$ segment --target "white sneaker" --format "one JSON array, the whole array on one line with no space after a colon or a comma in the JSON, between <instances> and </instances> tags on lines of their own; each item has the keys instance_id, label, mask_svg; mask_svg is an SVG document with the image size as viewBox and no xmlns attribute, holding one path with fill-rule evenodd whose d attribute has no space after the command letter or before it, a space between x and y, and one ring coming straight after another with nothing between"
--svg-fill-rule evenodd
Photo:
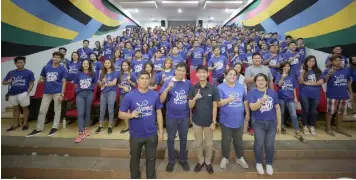
<instances>
[{"instance_id":1,"label":"white sneaker","mask_svg":"<svg viewBox=\"0 0 356 180\"><path fill-rule=\"evenodd\" d=\"M353 113L353 118L356 119L356 112L354 115Z\"/></svg>"},{"instance_id":2,"label":"white sneaker","mask_svg":"<svg viewBox=\"0 0 356 180\"><path fill-rule=\"evenodd\" d=\"M229 160L224 157L223 157L220 163L220 168L225 169L227 164L229 164Z\"/></svg>"},{"instance_id":3,"label":"white sneaker","mask_svg":"<svg viewBox=\"0 0 356 180\"><path fill-rule=\"evenodd\" d=\"M258 163L256 165L256 169L258 173L258 174L263 175L264 175L264 170L262 164Z\"/></svg>"},{"instance_id":4,"label":"white sneaker","mask_svg":"<svg viewBox=\"0 0 356 180\"><path fill-rule=\"evenodd\" d=\"M244 158L244 157L239 158L241 159L237 158L236 157L236 162L241 165L241 167L245 168L243 169L248 169L249 167Z\"/></svg>"},{"instance_id":5,"label":"white sneaker","mask_svg":"<svg viewBox=\"0 0 356 180\"><path fill-rule=\"evenodd\" d=\"M221 160L220 164L220 168L223 169L225 169L227 167L225 166L229 164L229 160L223 157Z\"/></svg>"},{"instance_id":6,"label":"white sneaker","mask_svg":"<svg viewBox=\"0 0 356 180\"><path fill-rule=\"evenodd\" d=\"M315 136L316 134L315 128L316 127L312 126L310 128L311 135Z\"/></svg>"},{"instance_id":7,"label":"white sneaker","mask_svg":"<svg viewBox=\"0 0 356 180\"><path fill-rule=\"evenodd\" d=\"M269 175L273 175L273 169L272 165L266 165L266 173Z\"/></svg>"}]
</instances>

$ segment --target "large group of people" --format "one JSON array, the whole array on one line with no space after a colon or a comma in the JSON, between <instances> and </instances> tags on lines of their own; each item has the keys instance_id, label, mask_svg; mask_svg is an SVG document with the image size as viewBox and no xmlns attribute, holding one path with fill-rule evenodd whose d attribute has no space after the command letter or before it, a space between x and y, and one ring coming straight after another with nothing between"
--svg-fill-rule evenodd
<instances>
[{"instance_id":1,"label":"large group of people","mask_svg":"<svg viewBox=\"0 0 356 180\"><path fill-rule=\"evenodd\" d=\"M283 41L278 40L278 33L269 33L250 30L243 27L216 27L207 29L188 25L164 30L157 28L140 28L128 29L114 39L109 34L103 43L97 41L93 49L89 48L89 40L83 40L83 47L71 53L71 60L65 58L67 50L63 47L53 54L51 59L41 72L39 82L44 84L44 92L35 129L27 137L34 136L43 132L45 119L50 103L54 100L54 122L48 136L54 135L58 131L61 115L61 104L68 81L76 85L76 101L78 112L78 135L74 141L79 144L84 138L90 135L89 124L94 89L98 87L100 95L100 106L99 125L94 133L99 133L104 130L103 123L107 109L109 116L107 134L113 134L114 111L118 111L118 118L124 121L124 128L121 133L130 132L130 173L132 178L140 178L139 167L142 147L145 146L147 178L156 178L155 166L157 145L164 140L164 123L167 131L168 162L166 171L171 173L177 160L185 172L190 170L186 152L188 130L191 124L194 133L198 163L193 170L198 173L205 166L209 174L214 172L211 160L213 153L213 134L218 122L221 127L221 146L222 158L219 167L226 168L230 158L230 146L232 140L236 156L235 161L245 169L250 168L244 158L243 133L248 132L254 135L254 150L257 173L264 174L262 151L265 151L266 174L273 175L274 144L277 133L286 134L284 119L288 110L296 138L303 142L305 136L317 135L315 129L321 86L326 82L327 111L325 132L331 136L336 136L331 127L332 116L337 116L336 132L351 137L341 126L347 107L347 102L350 98L355 108L356 78L356 56L351 56L348 60L343 54L340 46L334 47L332 54L324 61L327 68L323 71L318 67L317 58L312 55L305 57L305 49L302 38L294 39L287 35ZM21 130L28 130L27 122L29 111L30 99L29 95L34 85L35 78L33 72L25 68L26 57L16 57L14 61L17 69L9 71L1 84L9 86L8 101L14 108L14 117L16 125L10 127L7 132L20 128L20 105L23 110L24 119ZM180 145L179 160L175 159L174 146L177 131ZM301 102L302 129L299 128L297 112ZM119 91L119 109L113 109ZM189 80L193 76L197 76L198 82L194 84Z\"/></svg>"}]
</instances>

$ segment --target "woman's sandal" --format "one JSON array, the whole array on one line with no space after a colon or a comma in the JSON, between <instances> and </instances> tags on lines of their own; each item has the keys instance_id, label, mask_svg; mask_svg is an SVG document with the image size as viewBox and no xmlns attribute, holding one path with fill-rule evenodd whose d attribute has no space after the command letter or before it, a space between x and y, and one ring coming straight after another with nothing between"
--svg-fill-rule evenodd
<instances>
[{"instance_id":1,"label":"woman's sandal","mask_svg":"<svg viewBox=\"0 0 356 180\"><path fill-rule=\"evenodd\" d=\"M301 142L306 143L306 141L300 133L296 133L295 136L295 137L301 141Z\"/></svg>"}]
</instances>

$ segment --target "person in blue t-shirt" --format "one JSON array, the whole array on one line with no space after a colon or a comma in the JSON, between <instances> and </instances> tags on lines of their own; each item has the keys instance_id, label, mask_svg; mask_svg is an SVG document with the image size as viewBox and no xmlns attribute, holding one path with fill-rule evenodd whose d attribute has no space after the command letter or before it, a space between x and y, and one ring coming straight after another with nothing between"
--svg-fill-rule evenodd
<instances>
[{"instance_id":1,"label":"person in blue t-shirt","mask_svg":"<svg viewBox=\"0 0 356 180\"><path fill-rule=\"evenodd\" d=\"M300 58L303 62L301 63L304 63L305 58L306 54L306 49L304 43L304 39L302 38L298 38L297 41L297 50L300 55L301 58Z\"/></svg>"},{"instance_id":2,"label":"person in blue t-shirt","mask_svg":"<svg viewBox=\"0 0 356 180\"><path fill-rule=\"evenodd\" d=\"M181 56L184 60L186 63L187 59L187 50L185 50L182 42L180 40L177 44L178 52L179 56Z\"/></svg>"},{"instance_id":3,"label":"person in blue t-shirt","mask_svg":"<svg viewBox=\"0 0 356 180\"><path fill-rule=\"evenodd\" d=\"M352 57L351 55L349 59L350 61L350 67L349 67L351 72L352 78L352 85L351 83L352 91L353 101L352 101L353 117L355 120L356 118L356 55L352 55Z\"/></svg>"},{"instance_id":4,"label":"person in blue t-shirt","mask_svg":"<svg viewBox=\"0 0 356 180\"><path fill-rule=\"evenodd\" d=\"M234 67L236 63L237 64L242 64L244 60L245 62L246 60L245 61L246 57L242 54L240 54L239 48L240 47L236 45L234 48L233 52L234 53L230 55L231 59L231 66Z\"/></svg>"},{"instance_id":5,"label":"person in blue t-shirt","mask_svg":"<svg viewBox=\"0 0 356 180\"><path fill-rule=\"evenodd\" d=\"M100 77L102 70L103 65L102 64L99 60L98 62L98 57L95 53L91 53L89 57L90 57L91 62L91 66L96 77L99 77ZM97 81L98 78L96 78Z\"/></svg>"},{"instance_id":6,"label":"person in blue t-shirt","mask_svg":"<svg viewBox=\"0 0 356 180\"><path fill-rule=\"evenodd\" d=\"M125 60L126 61L123 61L121 65L121 69L119 73L118 80L118 87L120 90L120 92L119 103L121 107L125 95L135 89L136 85L136 77L135 73L131 71L131 66L129 61ZM128 131L129 130L129 126L128 119L124 119L125 127L124 129L120 131L120 133L124 133Z\"/></svg>"},{"instance_id":7,"label":"person in blue t-shirt","mask_svg":"<svg viewBox=\"0 0 356 180\"><path fill-rule=\"evenodd\" d=\"M108 59L112 59L114 56L114 47L112 43L112 41L113 40L109 39L108 38L107 43L104 47L103 50L104 60Z\"/></svg>"},{"instance_id":8,"label":"person in blue t-shirt","mask_svg":"<svg viewBox=\"0 0 356 180\"><path fill-rule=\"evenodd\" d=\"M278 72L280 67L280 63L283 61L283 57L277 52L278 49L279 48L274 45L270 45L269 49L269 53L265 54L263 64L269 67L270 70L274 80L275 80L277 72Z\"/></svg>"},{"instance_id":9,"label":"person in blue t-shirt","mask_svg":"<svg viewBox=\"0 0 356 180\"><path fill-rule=\"evenodd\" d=\"M200 65L206 65L206 59L203 57L204 53L204 49L201 48L199 42L199 40L194 40L194 47L188 51L188 57L191 57L190 62L190 70L195 69Z\"/></svg>"},{"instance_id":10,"label":"person in blue t-shirt","mask_svg":"<svg viewBox=\"0 0 356 180\"><path fill-rule=\"evenodd\" d=\"M250 116L250 113L245 90L244 86L238 83L237 82L237 71L233 69L229 69L224 72L225 81L217 87L221 98L218 104L219 108L219 118L221 125L222 140L221 141L222 159L220 163L220 168L225 169L227 164L229 163L230 151L230 145L232 140L236 156L236 162L241 165L244 169L248 169L248 165L244 158L244 153L242 136L245 128L247 132L247 128Z\"/></svg>"},{"instance_id":11,"label":"person in blue t-shirt","mask_svg":"<svg viewBox=\"0 0 356 180\"><path fill-rule=\"evenodd\" d=\"M142 47L142 52L141 50L142 54L142 59L148 61L151 59L152 55L153 54L149 51L149 47L147 43L144 43ZM136 57L136 52L138 51L135 51L135 55Z\"/></svg>"},{"instance_id":12,"label":"person in blue t-shirt","mask_svg":"<svg viewBox=\"0 0 356 180\"><path fill-rule=\"evenodd\" d=\"M302 108L302 112L301 116L302 120L304 135L316 135L315 126L318 112L317 109L319 102L321 89L321 85L325 83L321 77L322 71L318 68L316 57L311 55L307 56L300 72L299 82L300 86L299 93L299 97L301 104Z\"/></svg>"},{"instance_id":13,"label":"person in blue t-shirt","mask_svg":"<svg viewBox=\"0 0 356 180\"><path fill-rule=\"evenodd\" d=\"M95 48L93 48L93 53L94 53L99 57L96 59L100 59L103 55L103 48L101 46L100 41L96 41L95 44Z\"/></svg>"},{"instance_id":14,"label":"person in blue t-shirt","mask_svg":"<svg viewBox=\"0 0 356 180\"><path fill-rule=\"evenodd\" d=\"M121 63L125 60L121 58L121 52L118 48L117 50L115 50L114 56L112 60L114 64L114 67L116 72L120 72L121 68Z\"/></svg>"},{"instance_id":15,"label":"person in blue t-shirt","mask_svg":"<svg viewBox=\"0 0 356 180\"><path fill-rule=\"evenodd\" d=\"M164 58L162 57L162 53L160 49L156 50L156 51L153 57L152 58L152 62L154 65L154 71L158 73L162 72L163 70L163 66Z\"/></svg>"},{"instance_id":16,"label":"person in blue t-shirt","mask_svg":"<svg viewBox=\"0 0 356 180\"><path fill-rule=\"evenodd\" d=\"M341 125L343 121L343 118L346 113L347 106L347 102L349 99L353 102L353 97L348 94L352 94L351 81L352 78L350 68L344 68L343 65L342 57L338 55L330 57L330 60L332 67L323 71L322 78L327 84L326 94L327 100L326 133L331 136L335 136L335 133L331 130L331 126L332 114L336 114L337 123L336 126L336 132L340 133L346 136L351 137L351 135L345 131L341 129Z\"/></svg>"},{"instance_id":17,"label":"person in blue t-shirt","mask_svg":"<svg viewBox=\"0 0 356 180\"><path fill-rule=\"evenodd\" d=\"M79 56L80 60L88 59L89 58L89 54L93 52L92 49L89 48L89 40L83 40L83 48L79 48L77 51L77 52Z\"/></svg>"},{"instance_id":18,"label":"person in blue t-shirt","mask_svg":"<svg viewBox=\"0 0 356 180\"><path fill-rule=\"evenodd\" d=\"M280 51L281 53L285 53L288 49L289 43L292 42L293 39L292 36L288 35L286 36L285 37L285 41L280 42Z\"/></svg>"},{"instance_id":19,"label":"person in blue t-shirt","mask_svg":"<svg viewBox=\"0 0 356 180\"><path fill-rule=\"evenodd\" d=\"M108 135L112 134L112 126L114 115L114 105L116 100L117 82L118 74L115 70L115 68L111 60L105 60L104 63L104 67L101 75L98 81L98 84L101 89L100 102L100 107L99 126L95 132L96 134L100 133L103 129L103 123L106 111L106 108L108 108L109 116Z\"/></svg>"},{"instance_id":20,"label":"person in blue t-shirt","mask_svg":"<svg viewBox=\"0 0 356 180\"><path fill-rule=\"evenodd\" d=\"M261 50L259 52L262 56L263 60L267 59L266 56L268 53L269 55L268 47L267 43L263 42L261 46Z\"/></svg>"},{"instance_id":21,"label":"person in blue t-shirt","mask_svg":"<svg viewBox=\"0 0 356 180\"><path fill-rule=\"evenodd\" d=\"M173 62L173 66L171 67L175 68L177 64L181 63L185 63L186 62L184 58L183 60L183 57L180 56L179 53L178 47L174 46L173 45L172 51L172 55L169 57L171 58Z\"/></svg>"},{"instance_id":22,"label":"person in blue t-shirt","mask_svg":"<svg viewBox=\"0 0 356 180\"><path fill-rule=\"evenodd\" d=\"M170 79L174 76L175 72L175 69L173 69L173 62L171 58L169 57L165 59L164 64L163 70L160 74L159 72L160 78L160 85L162 86L165 82L170 81Z\"/></svg>"},{"instance_id":23,"label":"person in blue t-shirt","mask_svg":"<svg viewBox=\"0 0 356 180\"><path fill-rule=\"evenodd\" d=\"M88 130L89 126L90 114L91 110L91 106L93 99L94 86L96 86L96 81L97 77L93 69L91 61L87 60L83 60L82 64L77 76L76 76L74 80L74 84L76 85L76 102L78 113L78 124L79 134L75 140L75 144L80 142L86 137L90 135Z\"/></svg>"},{"instance_id":24,"label":"person in blue t-shirt","mask_svg":"<svg viewBox=\"0 0 356 180\"><path fill-rule=\"evenodd\" d=\"M290 42L288 46L289 48L283 55L283 59L289 63L290 63L291 67L291 74L297 77L299 77L300 67L303 62L304 58L302 61L301 56L297 51L297 47L295 42Z\"/></svg>"},{"instance_id":25,"label":"person in blue t-shirt","mask_svg":"<svg viewBox=\"0 0 356 180\"><path fill-rule=\"evenodd\" d=\"M245 57L243 60L244 68L247 69L247 67L251 66L253 63L252 59L253 53L250 45L247 45L246 48L246 53L242 55L246 56Z\"/></svg>"},{"instance_id":26,"label":"person in blue t-shirt","mask_svg":"<svg viewBox=\"0 0 356 180\"><path fill-rule=\"evenodd\" d=\"M222 78L224 73L227 68L228 70L228 62L225 56L221 56L220 53L220 47L218 46L214 46L216 47L213 47L214 56L210 59L208 63L209 71L213 71L212 79L213 81L213 85L218 86L216 85L221 84L217 81Z\"/></svg>"},{"instance_id":27,"label":"person in blue t-shirt","mask_svg":"<svg viewBox=\"0 0 356 180\"><path fill-rule=\"evenodd\" d=\"M293 127L295 131L295 137L300 140L300 141L305 142L305 141L300 132L299 127L298 120L296 112L296 103L298 103L298 98L296 94L296 89L298 86L297 80L295 76L290 73L291 67L291 66L288 62L284 62L280 64L280 73L277 73L276 78L276 82L279 88L278 89L278 95L281 112L281 119L282 123L281 124L282 128L281 132L282 134L286 134L286 132L284 124L284 116L286 107L287 107L292 120Z\"/></svg>"},{"instance_id":28,"label":"person in blue t-shirt","mask_svg":"<svg viewBox=\"0 0 356 180\"><path fill-rule=\"evenodd\" d=\"M127 42L125 43L125 47L122 51L122 57L124 60L128 60L130 61L132 60L135 53L136 52L132 49L132 45L131 42Z\"/></svg>"},{"instance_id":29,"label":"person in blue t-shirt","mask_svg":"<svg viewBox=\"0 0 356 180\"><path fill-rule=\"evenodd\" d=\"M139 50L135 52L135 57L131 62L131 66L132 72L134 72L136 76L137 77L140 72L144 69L144 64L145 64L150 60L143 59L141 51L139 51Z\"/></svg>"},{"instance_id":30,"label":"person in blue t-shirt","mask_svg":"<svg viewBox=\"0 0 356 180\"><path fill-rule=\"evenodd\" d=\"M160 73L156 73L154 70L154 66L153 63L149 62L144 65L144 71L148 73L149 73L150 77L150 83L148 88L152 90L156 90L158 86L159 85L161 80L160 77Z\"/></svg>"},{"instance_id":31,"label":"person in blue t-shirt","mask_svg":"<svg viewBox=\"0 0 356 180\"><path fill-rule=\"evenodd\" d=\"M68 69L68 65L70 62L70 60L66 59L68 58L65 58L67 50L65 47L60 47L59 49L59 53L60 51L63 55L63 58L61 59L59 64L64 67L65 67L68 72L69 67ZM52 57L47 64L51 65L53 62Z\"/></svg>"},{"instance_id":32,"label":"person in blue t-shirt","mask_svg":"<svg viewBox=\"0 0 356 180\"><path fill-rule=\"evenodd\" d=\"M5 131L8 132L15 130L21 126L20 119L20 106L22 107L23 113L23 119L22 130L24 131L28 130L27 120L28 122L29 111L28 107L30 104L30 99L29 95L33 88L35 79L34 74L31 70L25 69L26 57L19 56L14 59L15 66L16 64L16 69L8 72L3 81L2 80L2 85L8 85L9 87L7 95L9 96L8 100L9 104L13 107L13 115L14 119L17 124L10 127L10 128Z\"/></svg>"},{"instance_id":33,"label":"person in blue t-shirt","mask_svg":"<svg viewBox=\"0 0 356 180\"><path fill-rule=\"evenodd\" d=\"M179 163L182 167L185 172L190 171L189 163L188 165L187 160L187 154L186 150L187 146L187 137L190 120L190 112L188 104L188 93L191 87L190 81L185 79L187 70L186 63L179 63L176 67L175 75L168 81L166 81L160 91L160 99L162 103L166 102L167 109L167 114L166 125L168 137L167 143L168 147L168 157L169 161L166 168L166 172L172 172L174 168L175 162L175 154L174 141L176 136L177 130L179 134L180 144Z\"/></svg>"},{"instance_id":34,"label":"person in blue t-shirt","mask_svg":"<svg viewBox=\"0 0 356 180\"><path fill-rule=\"evenodd\" d=\"M68 65L68 68L67 81L73 81L77 74L81 66L81 60L79 60L79 54L77 52L73 52L71 56L71 60Z\"/></svg>"},{"instance_id":35,"label":"person in blue t-shirt","mask_svg":"<svg viewBox=\"0 0 356 180\"><path fill-rule=\"evenodd\" d=\"M342 60L342 66L345 67L348 65L348 62L346 57L342 55L342 50L341 46L335 46L333 49L333 50L330 56L329 55L325 61L325 66L326 68L330 68L332 65L331 61L330 60L331 57L336 55L341 56Z\"/></svg>"},{"instance_id":36,"label":"person in blue t-shirt","mask_svg":"<svg viewBox=\"0 0 356 180\"><path fill-rule=\"evenodd\" d=\"M52 57L53 62L52 65L48 65L44 66L40 74L40 78L39 83L44 83L44 93L42 99L38 117L37 120L37 124L36 129L25 137L31 137L36 135L42 133L44 128L45 118L47 114L48 109L51 102L54 101L54 110L55 114L52 128L50 131L48 136L53 136L57 132L60 120L61 112L61 108L66 85L67 72L65 68L59 64L61 58L63 58L63 54L59 52L55 52L52 54L53 58Z\"/></svg>"},{"instance_id":37,"label":"person in blue t-shirt","mask_svg":"<svg viewBox=\"0 0 356 180\"><path fill-rule=\"evenodd\" d=\"M251 110L251 118L252 124L254 131L254 151L256 163L256 167L258 174L264 174L264 169L262 165L263 160L262 157L262 152L265 148L265 156L266 170L267 174L272 175L273 173L273 169L272 165L274 158L275 149L274 148L275 141L275 137L281 130L281 113L277 95L273 89L268 88L267 84L268 80L266 74L260 73L253 78L257 88L249 91L247 95L249 106Z\"/></svg>"},{"instance_id":38,"label":"person in blue t-shirt","mask_svg":"<svg viewBox=\"0 0 356 180\"><path fill-rule=\"evenodd\" d=\"M139 88L132 91L126 95L119 110L119 119L129 119L130 147L130 174L132 179L136 179L141 178L140 173L140 163L142 148L145 145L146 169L146 178L151 179L156 179L156 152L158 144L162 143L164 138L163 136L164 132L163 127L162 104L158 93L149 89L151 78L149 72L141 72L139 75L137 80ZM158 131L157 133L156 119L158 126Z\"/></svg>"}]
</instances>

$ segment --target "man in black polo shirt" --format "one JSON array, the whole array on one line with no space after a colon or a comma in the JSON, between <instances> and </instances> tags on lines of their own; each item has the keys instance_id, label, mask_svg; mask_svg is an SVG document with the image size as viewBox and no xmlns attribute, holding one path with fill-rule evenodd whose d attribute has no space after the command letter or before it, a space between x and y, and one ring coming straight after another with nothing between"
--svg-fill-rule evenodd
<instances>
[{"instance_id":1,"label":"man in black polo shirt","mask_svg":"<svg viewBox=\"0 0 356 180\"><path fill-rule=\"evenodd\" d=\"M211 174L214 172L213 168L211 164L211 160L213 151L213 132L216 127L217 107L217 103L220 99L218 91L216 87L212 85L207 81L208 73L208 68L202 65L197 67L196 74L200 81L191 88L188 94L189 100L189 106L192 110L192 114L193 126L195 137L195 141L197 148L198 163L195 167L194 171L197 172L201 171L202 167L205 165L208 172ZM205 140L205 159L203 153L203 140Z\"/></svg>"}]
</instances>

